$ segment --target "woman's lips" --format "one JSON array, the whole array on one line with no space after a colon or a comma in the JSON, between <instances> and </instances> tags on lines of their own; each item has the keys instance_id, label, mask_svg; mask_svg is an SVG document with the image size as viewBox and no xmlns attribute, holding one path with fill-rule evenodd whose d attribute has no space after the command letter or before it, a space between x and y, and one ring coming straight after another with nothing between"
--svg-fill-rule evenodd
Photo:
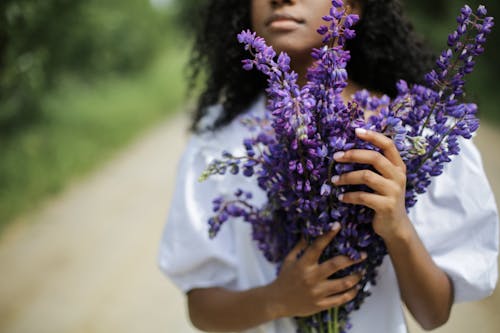
<instances>
[{"instance_id":1,"label":"woman's lips","mask_svg":"<svg viewBox=\"0 0 500 333\"><path fill-rule=\"evenodd\" d=\"M296 28L300 24L304 23L304 20L298 19L293 16L289 14L283 13L276 13L271 16L266 22L266 26L274 30L292 30Z\"/></svg>"}]
</instances>

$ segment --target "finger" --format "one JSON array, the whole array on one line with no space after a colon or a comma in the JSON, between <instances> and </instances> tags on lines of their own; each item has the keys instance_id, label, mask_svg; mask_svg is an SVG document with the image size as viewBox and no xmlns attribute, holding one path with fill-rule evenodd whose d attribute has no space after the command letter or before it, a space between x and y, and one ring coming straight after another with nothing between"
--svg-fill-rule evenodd
<instances>
[{"instance_id":1,"label":"finger","mask_svg":"<svg viewBox=\"0 0 500 333\"><path fill-rule=\"evenodd\" d=\"M301 259L304 263L309 264L317 263L320 257L324 250L337 234L340 229L340 225L337 221L332 227L331 231L324 234L316 239L309 247L306 251Z\"/></svg>"},{"instance_id":2,"label":"finger","mask_svg":"<svg viewBox=\"0 0 500 333\"><path fill-rule=\"evenodd\" d=\"M359 170L339 175L341 176L334 176L332 179L332 183L337 186L348 185L366 185L372 189L376 192L384 195L388 195L393 193L395 189L395 185L393 182L370 170Z\"/></svg>"},{"instance_id":3,"label":"finger","mask_svg":"<svg viewBox=\"0 0 500 333\"><path fill-rule=\"evenodd\" d=\"M347 268L363 261L367 258L367 254L362 251L360 260L353 260L346 256L340 255L341 256L336 256L320 264L318 270L318 277L322 280L327 278L337 272Z\"/></svg>"},{"instance_id":4,"label":"finger","mask_svg":"<svg viewBox=\"0 0 500 333\"><path fill-rule=\"evenodd\" d=\"M339 162L348 163L355 163L372 165L377 171L385 177L391 179L397 179L398 175L396 168L385 156L378 152L369 150L361 149L354 149L344 152L338 152L334 154L334 159Z\"/></svg>"},{"instance_id":5,"label":"finger","mask_svg":"<svg viewBox=\"0 0 500 333\"><path fill-rule=\"evenodd\" d=\"M284 262L292 262L296 261L300 253L307 247L307 243L304 237L302 237L297 243L294 247L288 254L285 258Z\"/></svg>"},{"instance_id":6,"label":"finger","mask_svg":"<svg viewBox=\"0 0 500 333\"><path fill-rule=\"evenodd\" d=\"M325 298L319 302L318 301L318 306L323 310L341 306L353 300L357 295L359 291L359 290L358 286L354 286L354 287L343 293L338 294L330 296Z\"/></svg>"},{"instance_id":7,"label":"finger","mask_svg":"<svg viewBox=\"0 0 500 333\"><path fill-rule=\"evenodd\" d=\"M349 192L341 194L338 197L339 200L345 203L353 204L358 205L362 205L370 208L378 212L389 211L390 207L394 207L395 203L391 203L391 198L387 197L377 194L359 191L360 192Z\"/></svg>"},{"instance_id":8,"label":"finger","mask_svg":"<svg viewBox=\"0 0 500 333\"><path fill-rule=\"evenodd\" d=\"M337 279L327 280L320 284L319 289L318 287L318 292L321 297L328 297L337 294L343 293L348 291L352 288L358 285L362 278L362 276L359 272L342 278Z\"/></svg>"},{"instance_id":9,"label":"finger","mask_svg":"<svg viewBox=\"0 0 500 333\"><path fill-rule=\"evenodd\" d=\"M405 168L405 165L397 148L393 140L382 134L374 131L366 130L358 127L355 131L357 136L362 139L371 143L376 146L380 148L385 156L395 165L399 167Z\"/></svg>"}]
</instances>

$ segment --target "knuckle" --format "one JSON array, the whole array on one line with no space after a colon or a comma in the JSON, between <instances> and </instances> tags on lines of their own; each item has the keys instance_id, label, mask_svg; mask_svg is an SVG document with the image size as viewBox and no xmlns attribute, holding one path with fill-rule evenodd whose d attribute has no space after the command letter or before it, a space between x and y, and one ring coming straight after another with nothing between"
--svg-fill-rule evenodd
<instances>
[{"instance_id":1,"label":"knuckle","mask_svg":"<svg viewBox=\"0 0 500 333\"><path fill-rule=\"evenodd\" d=\"M405 169L406 169L406 167L402 167L397 174L398 179L401 183L406 184L406 178L407 178L406 174L406 170L402 170Z\"/></svg>"},{"instance_id":2,"label":"knuckle","mask_svg":"<svg viewBox=\"0 0 500 333\"><path fill-rule=\"evenodd\" d=\"M313 290L312 288L310 295L311 299L316 300L316 303L319 303L322 298L324 298L324 290L323 290L319 288L314 288Z\"/></svg>"},{"instance_id":3,"label":"knuckle","mask_svg":"<svg viewBox=\"0 0 500 333\"><path fill-rule=\"evenodd\" d=\"M352 300L356 297L358 293L358 289L357 288L353 288L348 292L346 294L346 299L345 303L346 303Z\"/></svg>"},{"instance_id":4,"label":"knuckle","mask_svg":"<svg viewBox=\"0 0 500 333\"><path fill-rule=\"evenodd\" d=\"M363 170L361 176L363 181L367 183L371 181L372 179L372 175L371 171L367 170Z\"/></svg>"},{"instance_id":5,"label":"knuckle","mask_svg":"<svg viewBox=\"0 0 500 333\"><path fill-rule=\"evenodd\" d=\"M385 136L382 139L382 145L381 143L382 148L387 149L389 149L395 147L395 145L392 139L389 138Z\"/></svg>"},{"instance_id":6,"label":"knuckle","mask_svg":"<svg viewBox=\"0 0 500 333\"><path fill-rule=\"evenodd\" d=\"M347 289L351 289L351 288L355 287L358 282L358 278L357 275L351 275L347 281L346 280L346 285Z\"/></svg>"},{"instance_id":7,"label":"knuckle","mask_svg":"<svg viewBox=\"0 0 500 333\"><path fill-rule=\"evenodd\" d=\"M344 280L340 281L340 287L342 291L346 291L350 289L351 287L352 289L352 283L351 281L347 279L342 279Z\"/></svg>"},{"instance_id":8,"label":"knuckle","mask_svg":"<svg viewBox=\"0 0 500 333\"><path fill-rule=\"evenodd\" d=\"M366 204L368 200L368 196L367 193L363 192L360 192L358 195L358 201L362 204Z\"/></svg>"},{"instance_id":9,"label":"knuckle","mask_svg":"<svg viewBox=\"0 0 500 333\"><path fill-rule=\"evenodd\" d=\"M343 305L347 303L351 300L352 300L352 294L351 296L350 291L343 293L339 298L339 305Z\"/></svg>"},{"instance_id":10,"label":"knuckle","mask_svg":"<svg viewBox=\"0 0 500 333\"><path fill-rule=\"evenodd\" d=\"M379 153L374 157L374 163L378 165L382 164L385 158L384 157L384 156Z\"/></svg>"},{"instance_id":11,"label":"knuckle","mask_svg":"<svg viewBox=\"0 0 500 333\"><path fill-rule=\"evenodd\" d=\"M398 186L396 190L397 196L398 197L406 196L405 195L406 191L405 187L402 187Z\"/></svg>"},{"instance_id":12,"label":"knuckle","mask_svg":"<svg viewBox=\"0 0 500 333\"><path fill-rule=\"evenodd\" d=\"M357 285L362 281L364 274L365 273L358 273L356 276L355 284Z\"/></svg>"},{"instance_id":13,"label":"knuckle","mask_svg":"<svg viewBox=\"0 0 500 333\"><path fill-rule=\"evenodd\" d=\"M343 304L347 303L351 301L356 297L358 293L358 289L354 287L348 291L343 294L342 297L343 298L342 303Z\"/></svg>"},{"instance_id":14,"label":"knuckle","mask_svg":"<svg viewBox=\"0 0 500 333\"><path fill-rule=\"evenodd\" d=\"M331 260L330 262L329 260L329 269L334 272L338 271L340 268L340 267L339 263L335 260Z\"/></svg>"},{"instance_id":15,"label":"knuckle","mask_svg":"<svg viewBox=\"0 0 500 333\"><path fill-rule=\"evenodd\" d=\"M352 275L352 287L357 286L361 281L363 276L362 273L357 273L354 275Z\"/></svg>"}]
</instances>

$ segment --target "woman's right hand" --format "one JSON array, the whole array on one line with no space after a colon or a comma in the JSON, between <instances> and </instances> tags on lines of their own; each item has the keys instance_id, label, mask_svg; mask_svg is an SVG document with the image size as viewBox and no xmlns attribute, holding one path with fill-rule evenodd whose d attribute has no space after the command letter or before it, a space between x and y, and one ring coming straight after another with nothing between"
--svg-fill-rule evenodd
<instances>
[{"instance_id":1,"label":"woman's right hand","mask_svg":"<svg viewBox=\"0 0 500 333\"><path fill-rule=\"evenodd\" d=\"M345 256L336 256L319 264L319 259L324 250L335 237L340 229L340 224L335 224L333 230L319 237L308 247L304 238L299 242L286 257L276 280L268 286L271 293L273 311L277 318L284 317L302 317L312 315L321 311L340 306L354 299L359 291L358 284L362 277L361 273L357 273L336 279L327 279L333 274L366 259L364 252L360 260L354 261ZM300 252L304 251L303 255L297 258Z\"/></svg>"}]
</instances>

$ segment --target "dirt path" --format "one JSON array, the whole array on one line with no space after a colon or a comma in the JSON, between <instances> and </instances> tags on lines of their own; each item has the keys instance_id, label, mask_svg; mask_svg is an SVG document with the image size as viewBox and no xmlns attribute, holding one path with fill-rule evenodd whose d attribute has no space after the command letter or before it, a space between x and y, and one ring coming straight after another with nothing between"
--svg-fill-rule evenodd
<instances>
[{"instance_id":1,"label":"dirt path","mask_svg":"<svg viewBox=\"0 0 500 333\"><path fill-rule=\"evenodd\" d=\"M0 333L143 333L147 332L184 333L195 332L186 321L183 296L156 269L156 253L172 190L176 164L184 144L186 123L183 117L165 123L143 137L99 171L71 187L40 210L22 218L7 229L0 240ZM449 324L438 333L477 331L492 333L500 331L500 318L497 314L500 307L500 290L491 297L482 302L457 307ZM482 149L486 168L499 199L500 197L500 157L495 146L500 140L500 133L484 127L476 141ZM420 332L415 327L411 333Z\"/></svg>"},{"instance_id":2,"label":"dirt path","mask_svg":"<svg viewBox=\"0 0 500 333\"><path fill-rule=\"evenodd\" d=\"M170 196L177 161L185 143L185 119L177 118L171 122L163 124L130 147L105 167L48 203L44 209L19 221L6 231L0 243L0 333L100 333L191 332L185 319L182 297L156 267L156 254Z\"/></svg>"}]
</instances>

